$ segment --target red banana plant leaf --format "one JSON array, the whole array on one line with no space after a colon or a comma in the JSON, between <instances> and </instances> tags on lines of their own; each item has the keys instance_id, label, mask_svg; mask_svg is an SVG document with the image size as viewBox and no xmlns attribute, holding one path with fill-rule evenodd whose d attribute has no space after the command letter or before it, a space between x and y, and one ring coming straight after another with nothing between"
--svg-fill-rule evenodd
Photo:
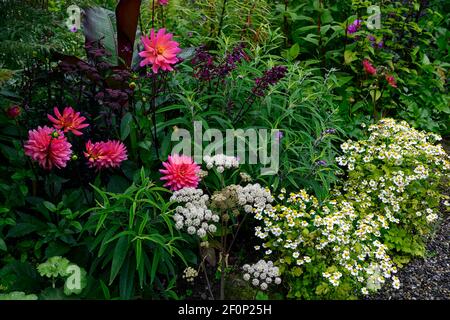
<instances>
[{"instance_id":1,"label":"red banana plant leaf","mask_svg":"<svg viewBox=\"0 0 450 320\"><path fill-rule=\"evenodd\" d=\"M118 45L119 64L121 64L130 69L132 61L135 39L140 11L141 0L120 0L116 8L117 35Z\"/></svg>"}]
</instances>

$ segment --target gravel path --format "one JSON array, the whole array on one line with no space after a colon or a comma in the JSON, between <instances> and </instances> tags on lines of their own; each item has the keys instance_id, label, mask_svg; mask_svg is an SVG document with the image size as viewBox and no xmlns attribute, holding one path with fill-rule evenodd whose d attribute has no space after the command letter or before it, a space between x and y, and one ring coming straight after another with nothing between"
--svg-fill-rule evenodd
<instances>
[{"instance_id":1,"label":"gravel path","mask_svg":"<svg viewBox=\"0 0 450 320\"><path fill-rule=\"evenodd\" d=\"M406 299L409 300L446 300L450 299L450 216L447 215L434 236L429 242L427 248L427 253L425 259L415 259L408 264L397 273L402 286L397 290L393 289L391 285L388 285L383 288L375 295L369 299L392 300Z\"/></svg>"}]
</instances>

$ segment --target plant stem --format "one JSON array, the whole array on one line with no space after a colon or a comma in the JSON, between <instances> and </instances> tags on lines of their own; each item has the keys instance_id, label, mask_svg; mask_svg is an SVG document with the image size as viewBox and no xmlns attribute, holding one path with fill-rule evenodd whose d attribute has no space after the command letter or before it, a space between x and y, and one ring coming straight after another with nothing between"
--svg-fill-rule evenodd
<instances>
[{"instance_id":1,"label":"plant stem","mask_svg":"<svg viewBox=\"0 0 450 320\"><path fill-rule=\"evenodd\" d=\"M153 131L154 145L157 157L159 160L159 145L157 136L156 121L156 105L157 87L156 74L152 74L152 92L151 103L152 113Z\"/></svg>"},{"instance_id":2,"label":"plant stem","mask_svg":"<svg viewBox=\"0 0 450 320\"><path fill-rule=\"evenodd\" d=\"M240 229L246 219L246 218L248 215L249 214L245 214L244 217L238 225L237 229L233 236L233 238L230 245L227 250L227 255L230 252L233 245L236 239Z\"/></svg>"},{"instance_id":3,"label":"plant stem","mask_svg":"<svg viewBox=\"0 0 450 320\"><path fill-rule=\"evenodd\" d=\"M155 10L155 0L152 0L152 19L151 23L152 25L152 29L154 28L154 24Z\"/></svg>"},{"instance_id":4,"label":"plant stem","mask_svg":"<svg viewBox=\"0 0 450 320\"><path fill-rule=\"evenodd\" d=\"M227 1L228 0L223 0L222 9L220 17L219 24L218 28L217 37L220 37L221 30L223 25L223 23L225 12Z\"/></svg>"},{"instance_id":5,"label":"plant stem","mask_svg":"<svg viewBox=\"0 0 450 320\"><path fill-rule=\"evenodd\" d=\"M206 258L206 257L202 260L201 266L204 272L205 277L207 284L208 290L212 299L214 300L215 299L214 296L212 292L211 286L208 275L206 269L205 263L204 262Z\"/></svg>"},{"instance_id":6,"label":"plant stem","mask_svg":"<svg viewBox=\"0 0 450 320\"><path fill-rule=\"evenodd\" d=\"M287 17L287 12L288 8L289 0L285 0L284 20L284 24L285 42L285 47L289 46L288 45L288 41L289 35L288 36L289 31L289 27Z\"/></svg>"}]
</instances>

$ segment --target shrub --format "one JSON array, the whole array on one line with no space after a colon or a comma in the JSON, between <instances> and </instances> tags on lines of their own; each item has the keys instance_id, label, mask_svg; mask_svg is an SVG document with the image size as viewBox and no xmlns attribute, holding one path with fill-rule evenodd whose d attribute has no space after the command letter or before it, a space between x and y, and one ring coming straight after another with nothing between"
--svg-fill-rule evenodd
<instances>
[{"instance_id":1,"label":"shrub","mask_svg":"<svg viewBox=\"0 0 450 320\"><path fill-rule=\"evenodd\" d=\"M441 179L450 169L448 157L441 146L432 144L440 138L436 135L417 131L404 122L397 123L391 119L385 119L368 129L371 133L368 139L354 142L349 141L341 145L344 155L336 160L349 171L342 186L335 188L334 198L321 203L304 190L287 196L284 189L277 199L287 201L255 215L262 225L255 227L255 235L264 240L265 255L278 257L277 263L289 286L289 298L354 298L378 289L390 278L394 287L398 288L400 284L395 274L404 257L424 254L424 236L430 232L438 217L437 210L441 196L438 189Z\"/></svg>"},{"instance_id":2,"label":"shrub","mask_svg":"<svg viewBox=\"0 0 450 320\"><path fill-rule=\"evenodd\" d=\"M336 160L348 170L348 176L341 189L341 198L352 203L360 214L366 215L375 212L382 213L394 226L384 235L385 241L389 248L400 254L423 256L425 250L422 238L432 230L432 223L437 220L441 196L438 188L443 175L447 174L450 169L449 159L442 146L434 144L442 138L435 134L416 130L412 128L404 121L398 123L391 119L383 119L378 124L369 127L370 135L367 140L363 140L356 142L348 142L341 145L344 155Z\"/></svg>"},{"instance_id":3,"label":"shrub","mask_svg":"<svg viewBox=\"0 0 450 320\"><path fill-rule=\"evenodd\" d=\"M116 193L106 192L94 187L101 199L96 206L88 210L90 215L85 228L89 236L87 242L91 252L95 253L95 259L93 265L109 266L104 273L94 274L101 279L106 279L113 290L117 288L122 299L129 299L138 294L145 296L149 294L158 295L162 297L177 297L171 290L176 280L177 268L177 262L180 261L187 265L187 256L193 257L192 252L183 249L181 244L183 239L175 234L174 224L171 217L170 203L164 201L162 193L169 190L157 187L151 182L142 168L137 182L133 184L122 193ZM107 290L106 296L111 295L104 285L104 290Z\"/></svg>"}]
</instances>

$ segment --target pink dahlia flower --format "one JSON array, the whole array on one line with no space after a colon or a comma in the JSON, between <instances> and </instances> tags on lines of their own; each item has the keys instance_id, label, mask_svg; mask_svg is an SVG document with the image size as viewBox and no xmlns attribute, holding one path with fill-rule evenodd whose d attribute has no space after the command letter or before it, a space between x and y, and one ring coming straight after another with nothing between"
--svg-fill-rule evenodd
<instances>
[{"instance_id":1,"label":"pink dahlia flower","mask_svg":"<svg viewBox=\"0 0 450 320\"><path fill-rule=\"evenodd\" d=\"M159 0L159 4L164 6L167 5L168 5L169 0Z\"/></svg>"},{"instance_id":2,"label":"pink dahlia flower","mask_svg":"<svg viewBox=\"0 0 450 320\"><path fill-rule=\"evenodd\" d=\"M86 144L86 151L83 153L88 160L89 167L93 167L97 169L100 169L112 167L118 167L121 163L123 161L127 159L127 151L125 146L122 142L117 140L113 141L99 142L93 143L89 140Z\"/></svg>"},{"instance_id":3,"label":"pink dahlia flower","mask_svg":"<svg viewBox=\"0 0 450 320\"><path fill-rule=\"evenodd\" d=\"M69 160L72 153L71 146L63 132L49 127L45 126L43 127L38 127L37 129L29 131L29 138L24 147L26 155L31 157L33 160L38 161L39 165L49 171L54 165L58 168L64 168Z\"/></svg>"},{"instance_id":4,"label":"pink dahlia flower","mask_svg":"<svg viewBox=\"0 0 450 320\"><path fill-rule=\"evenodd\" d=\"M376 68L368 61L370 60L365 59L362 63L365 70L368 74L375 75L377 73Z\"/></svg>"},{"instance_id":5,"label":"pink dahlia flower","mask_svg":"<svg viewBox=\"0 0 450 320\"><path fill-rule=\"evenodd\" d=\"M144 35L141 39L145 49L138 54L144 59L140 62L140 67L150 64L154 73L158 73L159 68L170 71L173 71L172 65L179 61L176 55L181 52L178 42L172 40L173 35L169 33L166 33L166 29L162 27L155 36L155 30L151 28L150 37Z\"/></svg>"},{"instance_id":6,"label":"pink dahlia flower","mask_svg":"<svg viewBox=\"0 0 450 320\"><path fill-rule=\"evenodd\" d=\"M72 107L68 107L64 108L62 116L57 107L55 106L54 111L56 118L49 114L47 115L49 120L53 123L53 126L57 129L63 130L65 132L71 131L74 134L79 136L83 134L78 130L80 130L90 125L83 122L87 119L84 117L80 117L80 112L75 112Z\"/></svg>"},{"instance_id":7,"label":"pink dahlia flower","mask_svg":"<svg viewBox=\"0 0 450 320\"><path fill-rule=\"evenodd\" d=\"M168 155L168 161L162 163L165 169L158 170L164 175L160 180L166 180L165 187L169 187L170 190L175 191L181 189L185 187L197 187L199 182L198 172L200 171L200 166L193 161L192 158L184 155L173 155L175 156Z\"/></svg>"}]
</instances>

